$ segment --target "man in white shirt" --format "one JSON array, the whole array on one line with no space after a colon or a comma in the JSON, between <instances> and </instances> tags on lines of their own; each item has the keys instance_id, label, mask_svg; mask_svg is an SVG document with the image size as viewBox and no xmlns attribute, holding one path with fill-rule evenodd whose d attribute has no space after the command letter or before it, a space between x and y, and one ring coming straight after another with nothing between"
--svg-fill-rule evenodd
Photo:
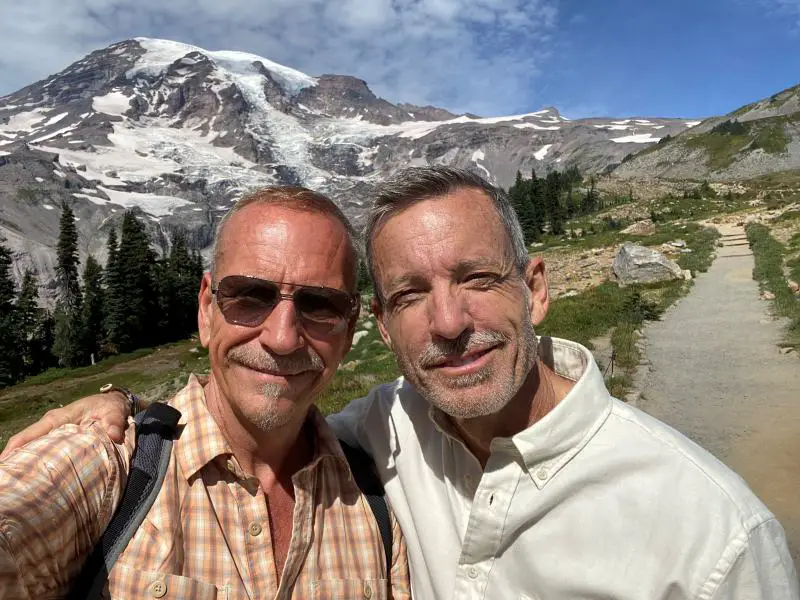
<instances>
[{"instance_id":1,"label":"man in white shirt","mask_svg":"<svg viewBox=\"0 0 800 600\"><path fill-rule=\"evenodd\" d=\"M675 430L610 396L591 354L578 344L554 338L536 338L533 328L547 315L548 295L543 262L529 258L514 211L501 191L471 173L443 167L404 170L381 187L366 228L367 256L376 291L373 307L383 339L396 354L404 377L376 389L328 420L342 438L359 444L372 454L407 542L416 598L571 600L577 598L628 600L706 599L793 600L800 598L795 571L781 526L736 474Z\"/></svg>"}]
</instances>

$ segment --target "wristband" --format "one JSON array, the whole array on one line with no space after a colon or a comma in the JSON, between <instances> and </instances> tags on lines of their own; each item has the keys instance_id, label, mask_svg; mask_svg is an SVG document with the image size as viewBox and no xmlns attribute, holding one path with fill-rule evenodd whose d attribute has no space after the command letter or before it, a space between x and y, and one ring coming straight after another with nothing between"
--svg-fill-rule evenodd
<instances>
[{"instance_id":1,"label":"wristband","mask_svg":"<svg viewBox=\"0 0 800 600\"><path fill-rule=\"evenodd\" d=\"M99 388L101 393L107 393L115 391L124 395L128 401L129 409L131 417L135 416L140 410L140 398L127 388L108 383Z\"/></svg>"}]
</instances>

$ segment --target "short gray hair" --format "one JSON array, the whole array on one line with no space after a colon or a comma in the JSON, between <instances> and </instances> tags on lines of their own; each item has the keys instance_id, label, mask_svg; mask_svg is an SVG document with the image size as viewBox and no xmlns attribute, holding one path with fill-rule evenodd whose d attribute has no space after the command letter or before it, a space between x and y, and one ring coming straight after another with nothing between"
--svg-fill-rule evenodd
<instances>
[{"instance_id":1,"label":"short gray hair","mask_svg":"<svg viewBox=\"0 0 800 600\"><path fill-rule=\"evenodd\" d=\"M384 300L376 276L374 263L373 238L378 228L382 225L393 215L418 202L443 196L461 189L475 189L484 193L490 198L508 237L509 245L515 266L523 273L530 260L522 229L515 211L504 191L476 174L466 170L444 166L407 168L397 173L381 184L369 212L363 232L363 242L366 252L366 262L373 284L376 298L382 304Z\"/></svg>"},{"instance_id":2,"label":"short gray hair","mask_svg":"<svg viewBox=\"0 0 800 600\"><path fill-rule=\"evenodd\" d=\"M300 186L270 186L251 193L237 201L235 205L225 214L217 225L212 248L212 255L210 269L212 283L216 283L216 272L222 256L222 248L221 241L227 224L234 214L253 204L264 204L280 206L293 210L325 215L330 217L342 224L349 242L353 269L352 278L353 292L357 286L358 274L360 268L358 235L350 222L337 205L329 198L322 194Z\"/></svg>"}]
</instances>

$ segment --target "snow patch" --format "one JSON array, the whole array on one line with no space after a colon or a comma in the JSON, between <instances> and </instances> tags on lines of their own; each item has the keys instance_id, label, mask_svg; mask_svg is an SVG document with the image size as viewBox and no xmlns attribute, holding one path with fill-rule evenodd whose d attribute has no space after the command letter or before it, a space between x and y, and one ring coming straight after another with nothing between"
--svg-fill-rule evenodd
<instances>
[{"instance_id":1,"label":"snow patch","mask_svg":"<svg viewBox=\"0 0 800 600\"><path fill-rule=\"evenodd\" d=\"M180 207L193 204L194 203L184 199L170 196L164 196L135 192L129 192L111 189L98 185L98 189L102 191L109 197L111 202L127 208L139 207L145 212L153 216L164 216L172 214L174 210ZM100 199L94 198L95 201Z\"/></svg>"},{"instance_id":2,"label":"snow patch","mask_svg":"<svg viewBox=\"0 0 800 600\"><path fill-rule=\"evenodd\" d=\"M513 127L520 129L530 128L537 130L558 130L561 128L558 126L541 126L536 124L530 123L524 123L520 124L514 124Z\"/></svg>"},{"instance_id":3,"label":"snow patch","mask_svg":"<svg viewBox=\"0 0 800 600\"><path fill-rule=\"evenodd\" d=\"M549 144L544 146L533 154L534 158L541 161L545 157L552 146L552 144Z\"/></svg>"},{"instance_id":4,"label":"snow patch","mask_svg":"<svg viewBox=\"0 0 800 600\"><path fill-rule=\"evenodd\" d=\"M6 151L4 151L0 150L0 156L6 156L11 154L10 152Z\"/></svg>"},{"instance_id":5,"label":"snow patch","mask_svg":"<svg viewBox=\"0 0 800 600\"><path fill-rule=\"evenodd\" d=\"M611 141L618 143L654 143L658 142L662 138L652 137L652 133L647 133L645 134L638 134L616 138L611 138Z\"/></svg>"},{"instance_id":6,"label":"snow patch","mask_svg":"<svg viewBox=\"0 0 800 600\"><path fill-rule=\"evenodd\" d=\"M68 116L69 112L66 112L59 114L48 119L42 126L46 127L54 124L57 123L67 116Z\"/></svg>"},{"instance_id":7,"label":"snow patch","mask_svg":"<svg viewBox=\"0 0 800 600\"><path fill-rule=\"evenodd\" d=\"M486 159L485 158L484 150L480 149L475 151L474 151L471 157L472 161L477 163L477 161Z\"/></svg>"},{"instance_id":8,"label":"snow patch","mask_svg":"<svg viewBox=\"0 0 800 600\"><path fill-rule=\"evenodd\" d=\"M609 125L594 125L595 128L607 130L627 130L631 127L627 125L617 124L613 124Z\"/></svg>"},{"instance_id":9,"label":"snow patch","mask_svg":"<svg viewBox=\"0 0 800 600\"><path fill-rule=\"evenodd\" d=\"M316 79L294 69L278 64L258 55L234 51L219 51L211 52L192 45L166 40L143 38L134 38L146 52L126 75L131 78L140 73L151 75L159 75L171 64L192 52L197 52L206 56L220 68L235 76L250 76L257 73L254 62L260 62L277 82L289 93L293 95L305 88L317 85Z\"/></svg>"},{"instance_id":10,"label":"snow patch","mask_svg":"<svg viewBox=\"0 0 800 600\"><path fill-rule=\"evenodd\" d=\"M43 183L44 179L40 177L36 176L35 179L38 183Z\"/></svg>"},{"instance_id":11,"label":"snow patch","mask_svg":"<svg viewBox=\"0 0 800 600\"><path fill-rule=\"evenodd\" d=\"M40 123L47 118L42 113L44 109L38 108L36 110L23 112L13 115L5 125L0 125L0 131L31 131L39 126Z\"/></svg>"},{"instance_id":12,"label":"snow patch","mask_svg":"<svg viewBox=\"0 0 800 600\"><path fill-rule=\"evenodd\" d=\"M44 204L43 207L44 208L47 210L55 210L56 208L55 206L47 204Z\"/></svg>"},{"instance_id":13,"label":"snow patch","mask_svg":"<svg viewBox=\"0 0 800 600\"><path fill-rule=\"evenodd\" d=\"M28 143L33 144L37 144L43 141L56 137L72 130L77 127L77 123L68 126L46 135L37 138L29 141Z\"/></svg>"},{"instance_id":14,"label":"snow patch","mask_svg":"<svg viewBox=\"0 0 800 600\"><path fill-rule=\"evenodd\" d=\"M92 100L92 107L94 111L114 116L121 116L130 109L130 98L126 96L120 91L113 91L103 96L95 96Z\"/></svg>"},{"instance_id":15,"label":"snow patch","mask_svg":"<svg viewBox=\"0 0 800 600\"><path fill-rule=\"evenodd\" d=\"M700 121L688 121L684 124L689 128L690 128L700 124L702 122Z\"/></svg>"}]
</instances>

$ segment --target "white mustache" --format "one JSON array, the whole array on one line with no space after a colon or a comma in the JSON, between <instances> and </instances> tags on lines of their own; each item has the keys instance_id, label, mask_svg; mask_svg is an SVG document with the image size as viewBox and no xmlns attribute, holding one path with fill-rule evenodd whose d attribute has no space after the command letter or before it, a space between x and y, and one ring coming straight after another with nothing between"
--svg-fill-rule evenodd
<instances>
[{"instance_id":1,"label":"white mustache","mask_svg":"<svg viewBox=\"0 0 800 600\"><path fill-rule=\"evenodd\" d=\"M279 374L295 374L308 371L322 371L325 365L318 353L311 348L303 353L296 353L289 355L274 355L264 351L259 351L247 346L237 346L230 349L226 356L227 360L235 362L254 370Z\"/></svg>"}]
</instances>

